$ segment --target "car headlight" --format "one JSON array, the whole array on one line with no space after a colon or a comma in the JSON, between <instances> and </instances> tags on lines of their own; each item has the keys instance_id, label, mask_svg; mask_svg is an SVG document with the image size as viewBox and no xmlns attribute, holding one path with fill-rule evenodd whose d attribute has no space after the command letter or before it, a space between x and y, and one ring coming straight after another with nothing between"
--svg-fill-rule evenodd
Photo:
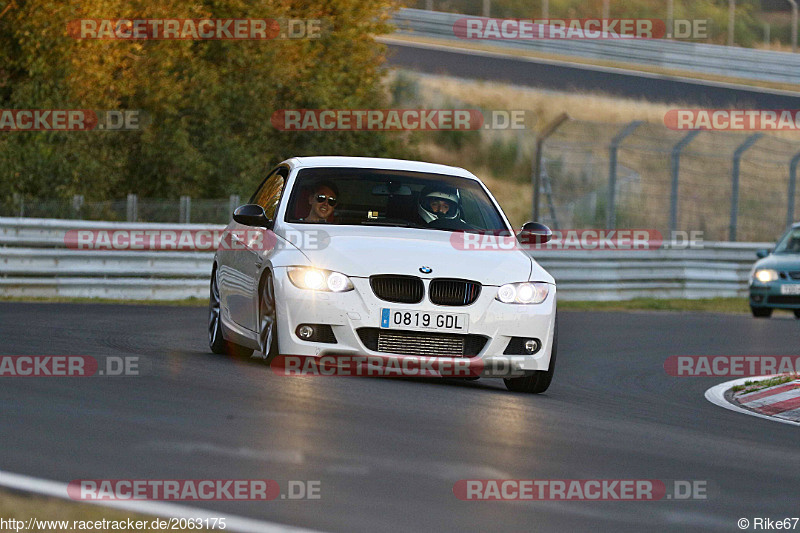
<instances>
[{"instance_id":1,"label":"car headlight","mask_svg":"<svg viewBox=\"0 0 800 533\"><path fill-rule=\"evenodd\" d=\"M289 279L296 287L310 290L332 292L346 292L354 289L352 282L347 276L338 272L310 267L288 267L288 273Z\"/></svg>"},{"instance_id":2,"label":"car headlight","mask_svg":"<svg viewBox=\"0 0 800 533\"><path fill-rule=\"evenodd\" d=\"M757 280L762 283L767 283L775 281L780 277L777 271L770 269L760 269L756 270L753 277Z\"/></svg>"},{"instance_id":3,"label":"car headlight","mask_svg":"<svg viewBox=\"0 0 800 533\"><path fill-rule=\"evenodd\" d=\"M549 293L549 284L541 282L524 282L503 285L499 289L496 298L499 301L510 304L541 304L547 297Z\"/></svg>"}]
</instances>

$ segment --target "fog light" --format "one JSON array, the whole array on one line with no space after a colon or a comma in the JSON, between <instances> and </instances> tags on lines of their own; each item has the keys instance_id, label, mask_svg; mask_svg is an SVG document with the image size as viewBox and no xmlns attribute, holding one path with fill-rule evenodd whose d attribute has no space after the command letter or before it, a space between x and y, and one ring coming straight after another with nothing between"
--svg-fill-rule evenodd
<instances>
[{"instance_id":1,"label":"fog light","mask_svg":"<svg viewBox=\"0 0 800 533\"><path fill-rule=\"evenodd\" d=\"M755 294L751 295L751 297L754 302L762 302L764 298L764 296L760 294Z\"/></svg>"},{"instance_id":2,"label":"fog light","mask_svg":"<svg viewBox=\"0 0 800 533\"><path fill-rule=\"evenodd\" d=\"M534 354L540 350L541 346L540 342L536 339L530 339L525 342L524 346L525 350L528 354Z\"/></svg>"},{"instance_id":3,"label":"fog light","mask_svg":"<svg viewBox=\"0 0 800 533\"><path fill-rule=\"evenodd\" d=\"M300 338L307 340L311 338L314 334L314 330L311 326L307 325L303 325L298 328L297 333Z\"/></svg>"}]
</instances>

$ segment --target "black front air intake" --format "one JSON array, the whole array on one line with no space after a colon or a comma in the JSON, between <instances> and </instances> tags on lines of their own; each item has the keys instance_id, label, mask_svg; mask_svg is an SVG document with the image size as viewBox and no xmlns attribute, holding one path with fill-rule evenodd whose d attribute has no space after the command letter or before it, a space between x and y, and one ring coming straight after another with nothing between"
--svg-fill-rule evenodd
<instances>
[{"instance_id":1,"label":"black front air intake","mask_svg":"<svg viewBox=\"0 0 800 533\"><path fill-rule=\"evenodd\" d=\"M379 275L370 277L370 284L375 295L379 298L386 301L398 303L418 303L422 301L424 294L424 287L421 279L414 276L390 275Z\"/></svg>"},{"instance_id":2,"label":"black front air intake","mask_svg":"<svg viewBox=\"0 0 800 533\"><path fill-rule=\"evenodd\" d=\"M455 279L435 279L430 283L429 290L429 298L432 303L444 306L466 306L475 302L480 294L481 290L481 284L474 281Z\"/></svg>"}]
</instances>

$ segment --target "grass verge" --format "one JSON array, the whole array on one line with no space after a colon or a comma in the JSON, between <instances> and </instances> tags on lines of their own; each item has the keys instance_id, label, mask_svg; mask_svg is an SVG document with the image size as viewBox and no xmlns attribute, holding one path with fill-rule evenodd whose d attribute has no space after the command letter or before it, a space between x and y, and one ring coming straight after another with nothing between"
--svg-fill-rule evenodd
<instances>
[{"instance_id":1,"label":"grass verge","mask_svg":"<svg viewBox=\"0 0 800 533\"><path fill-rule=\"evenodd\" d=\"M149 526L155 517L112 509L106 507L52 498L38 496L11 490L0 490L0 517L6 521L13 520L25 522L25 528L29 519L41 521L68 522L67 528L52 523L52 527L35 527L30 531L43 531L47 530L62 531L78 531L81 526L75 522L94 522L106 520L110 522L127 523L128 519L134 522L140 521L147 522L148 526L142 530L151 530ZM110 527L93 528L92 531L121 531ZM15 531L10 526L6 531ZM23 527L17 530L22 531L28 531Z\"/></svg>"},{"instance_id":2,"label":"grass verge","mask_svg":"<svg viewBox=\"0 0 800 533\"><path fill-rule=\"evenodd\" d=\"M142 305L176 306L189 307L204 307L208 305L208 300L204 298L190 298L178 300L137 300L117 299L95 298L81 298L59 297L46 298L24 297L14 297L0 296L0 302L50 303L109 304Z\"/></svg>"},{"instance_id":3,"label":"grass verge","mask_svg":"<svg viewBox=\"0 0 800 533\"><path fill-rule=\"evenodd\" d=\"M562 310L601 311L662 311L685 312L706 312L740 314L750 314L747 298L676 299L639 298L625 301L558 301L558 308Z\"/></svg>"},{"instance_id":4,"label":"grass verge","mask_svg":"<svg viewBox=\"0 0 800 533\"><path fill-rule=\"evenodd\" d=\"M786 375L778 376L764 380L758 381L752 381L748 380L744 384L735 386L731 388L731 391L735 393L741 392L743 394L754 392L786 383L796 380L800 377L800 375L794 374L788 374Z\"/></svg>"}]
</instances>

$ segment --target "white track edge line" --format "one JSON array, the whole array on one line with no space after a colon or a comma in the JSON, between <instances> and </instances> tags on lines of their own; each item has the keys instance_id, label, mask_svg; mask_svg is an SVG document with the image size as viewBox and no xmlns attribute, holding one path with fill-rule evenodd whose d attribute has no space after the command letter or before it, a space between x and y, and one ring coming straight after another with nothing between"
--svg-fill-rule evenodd
<instances>
[{"instance_id":1,"label":"white track edge line","mask_svg":"<svg viewBox=\"0 0 800 533\"><path fill-rule=\"evenodd\" d=\"M729 410L754 416L765 419L795 426L800 426L800 422L796 422L767 415L748 410L733 404L726 400L724 396L726 391L734 386L743 384L747 381L770 378L774 376L760 376L756 377L748 377L730 381L716 385L705 391L705 398L712 403Z\"/></svg>"},{"instance_id":2,"label":"white track edge line","mask_svg":"<svg viewBox=\"0 0 800 533\"><path fill-rule=\"evenodd\" d=\"M83 503L101 506L164 518L198 518L202 519L211 518L225 518L226 530L251 533L318 533L312 530L271 522L258 520L229 514L221 511L211 511L194 507L157 501L133 501L129 500L115 501L105 501L75 500L69 497L67 492L68 484L59 482L41 479L0 470L0 486L13 489L66 500L79 504Z\"/></svg>"}]
</instances>

